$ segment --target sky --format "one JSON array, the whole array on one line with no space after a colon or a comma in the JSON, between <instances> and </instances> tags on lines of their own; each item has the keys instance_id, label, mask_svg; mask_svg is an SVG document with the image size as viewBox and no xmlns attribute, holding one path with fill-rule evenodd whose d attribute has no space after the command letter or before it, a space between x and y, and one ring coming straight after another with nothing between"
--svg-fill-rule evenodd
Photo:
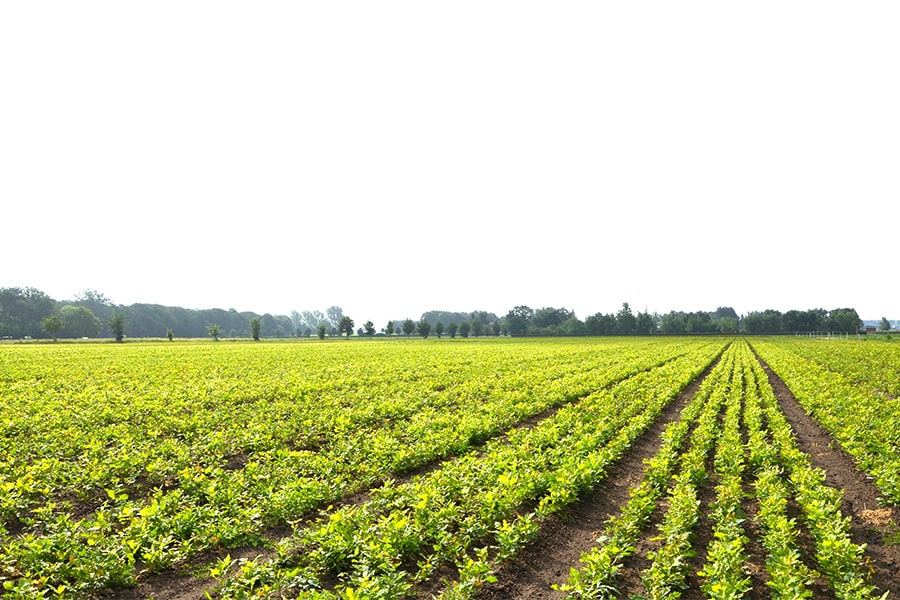
<instances>
[{"instance_id":1,"label":"sky","mask_svg":"<svg viewBox=\"0 0 900 600\"><path fill-rule=\"evenodd\" d=\"M427 310L507 312L516 305L565 307L580 317L615 312L627 301L635 312L696 311L731 305L739 314L765 309L856 308L863 319L900 319L898 262L900 201L900 4L894 2L443 2L4 2L0 13L0 287L34 287L61 301L95 289L117 304L146 303L279 314L339 306L358 323L419 316Z\"/></svg>"}]
</instances>

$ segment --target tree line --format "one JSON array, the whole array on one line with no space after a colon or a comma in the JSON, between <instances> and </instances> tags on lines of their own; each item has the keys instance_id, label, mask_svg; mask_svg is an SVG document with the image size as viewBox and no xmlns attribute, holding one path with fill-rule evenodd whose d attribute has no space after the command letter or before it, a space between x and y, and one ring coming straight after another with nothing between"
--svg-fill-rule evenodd
<instances>
[{"instance_id":1,"label":"tree line","mask_svg":"<svg viewBox=\"0 0 900 600\"><path fill-rule=\"evenodd\" d=\"M740 316L730 307L720 307L713 311L654 313L634 312L626 301L616 313L596 313L581 320L570 309L549 307L533 309L525 305L516 306L501 317L486 311L460 312L428 311L417 320L407 318L390 321L380 329L370 320L355 329L356 322L337 305L321 310L292 311L290 315L275 315L219 309L190 309L149 304L116 305L99 292L87 290L69 301L58 301L33 288L0 288L0 338L81 338L114 337L120 341L126 335L133 337L230 337L270 338L353 335L366 336L416 335L426 337L534 336L728 334L740 333L761 334L832 332L855 333L862 323L855 309L849 308L778 311L770 309Z\"/></svg>"}]
</instances>

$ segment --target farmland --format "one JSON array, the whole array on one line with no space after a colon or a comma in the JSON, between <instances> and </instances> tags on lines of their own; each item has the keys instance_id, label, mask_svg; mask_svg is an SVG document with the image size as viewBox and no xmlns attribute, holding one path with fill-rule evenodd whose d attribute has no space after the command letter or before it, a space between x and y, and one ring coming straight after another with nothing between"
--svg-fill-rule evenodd
<instances>
[{"instance_id":1,"label":"farmland","mask_svg":"<svg viewBox=\"0 0 900 600\"><path fill-rule=\"evenodd\" d=\"M900 355L894 345L793 339L704 338L391 340L317 343L157 343L0 346L0 581L9 598L146 598L335 598L648 597L810 597L867 598L900 591L891 579L900 495Z\"/></svg>"}]
</instances>

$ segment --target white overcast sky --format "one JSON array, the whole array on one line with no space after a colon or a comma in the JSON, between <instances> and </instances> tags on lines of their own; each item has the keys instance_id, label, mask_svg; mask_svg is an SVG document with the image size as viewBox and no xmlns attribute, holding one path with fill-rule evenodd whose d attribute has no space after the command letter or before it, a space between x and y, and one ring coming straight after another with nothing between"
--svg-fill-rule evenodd
<instances>
[{"instance_id":1,"label":"white overcast sky","mask_svg":"<svg viewBox=\"0 0 900 600\"><path fill-rule=\"evenodd\" d=\"M582 319L596 312L614 312L626 301L635 311L708 310L731 305L741 314L756 310L855 307L863 319L900 318L900 4L893 2L423 2L178 2L2 2L0 11L0 287L31 286L61 300L93 288L121 305L139 302L277 313L339 305L358 323L419 316L426 310L505 312L519 304L570 308Z\"/></svg>"}]
</instances>

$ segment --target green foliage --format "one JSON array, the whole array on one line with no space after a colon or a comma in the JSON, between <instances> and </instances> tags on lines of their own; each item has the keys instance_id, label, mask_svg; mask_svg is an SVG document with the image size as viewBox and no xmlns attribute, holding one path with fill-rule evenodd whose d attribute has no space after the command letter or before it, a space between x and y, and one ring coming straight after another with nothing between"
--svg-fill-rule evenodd
<instances>
[{"instance_id":1,"label":"green foliage","mask_svg":"<svg viewBox=\"0 0 900 600\"><path fill-rule=\"evenodd\" d=\"M364 323L363 328L365 335L370 337L374 336L376 332L374 323L370 320Z\"/></svg>"},{"instance_id":2,"label":"green foliage","mask_svg":"<svg viewBox=\"0 0 900 600\"><path fill-rule=\"evenodd\" d=\"M422 338L427 338L431 330L431 325L428 321L423 319L418 322L416 326L416 330Z\"/></svg>"},{"instance_id":3,"label":"green foliage","mask_svg":"<svg viewBox=\"0 0 900 600\"><path fill-rule=\"evenodd\" d=\"M60 331L62 330L64 323L61 316L57 313L44 318L42 322L42 330L50 335L55 341Z\"/></svg>"},{"instance_id":4,"label":"green foliage","mask_svg":"<svg viewBox=\"0 0 900 600\"><path fill-rule=\"evenodd\" d=\"M345 315L342 315L339 320L338 325L338 334L344 334L345 332L348 339L353 333L353 329L355 325L354 321L349 317Z\"/></svg>"},{"instance_id":5,"label":"green foliage","mask_svg":"<svg viewBox=\"0 0 900 600\"><path fill-rule=\"evenodd\" d=\"M402 327L402 332L408 336L412 334L415 330L416 326L415 322L408 318L404 320Z\"/></svg>"},{"instance_id":6,"label":"green foliage","mask_svg":"<svg viewBox=\"0 0 900 600\"><path fill-rule=\"evenodd\" d=\"M126 329L127 329L127 322L123 313L116 311L110 318L107 324L116 341L120 343L123 341Z\"/></svg>"},{"instance_id":7,"label":"green foliage","mask_svg":"<svg viewBox=\"0 0 900 600\"><path fill-rule=\"evenodd\" d=\"M252 340L259 341L260 339L260 332L262 324L262 319L257 316L251 318L249 322Z\"/></svg>"},{"instance_id":8,"label":"green foliage","mask_svg":"<svg viewBox=\"0 0 900 600\"><path fill-rule=\"evenodd\" d=\"M213 338L214 341L219 341L219 337L221 334L221 329L219 325L215 323L212 323L207 326L207 332L209 336Z\"/></svg>"}]
</instances>

